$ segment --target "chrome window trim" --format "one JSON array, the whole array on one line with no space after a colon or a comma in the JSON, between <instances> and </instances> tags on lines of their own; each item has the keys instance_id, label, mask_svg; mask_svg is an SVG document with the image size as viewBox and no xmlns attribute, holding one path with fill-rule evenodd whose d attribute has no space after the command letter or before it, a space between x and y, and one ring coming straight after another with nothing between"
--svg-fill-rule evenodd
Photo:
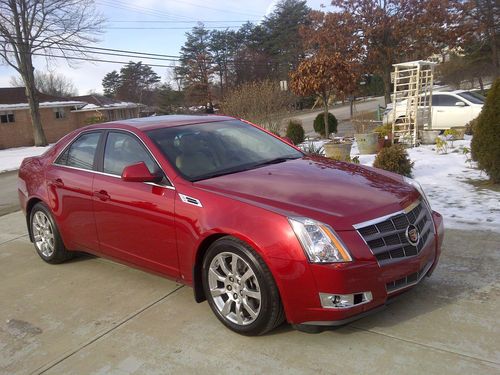
<instances>
[{"instance_id":1,"label":"chrome window trim","mask_svg":"<svg viewBox=\"0 0 500 375\"><path fill-rule=\"evenodd\" d=\"M415 201L405 208L399 211L380 217L363 222L356 224L353 225L354 229L358 230L359 229L367 226L374 225L387 220L398 215L405 214L406 214L412 210L420 204L422 200L420 198ZM428 209L429 209L427 205L425 203L424 206ZM428 212L431 214L431 219L432 217L432 212Z\"/></svg>"},{"instance_id":2,"label":"chrome window trim","mask_svg":"<svg viewBox=\"0 0 500 375\"><path fill-rule=\"evenodd\" d=\"M133 132L127 129L113 128L93 128L81 132L74 136L68 143L56 156L51 164L72 169L86 171L98 174L117 178L121 178L121 176L98 171L74 167L56 163L59 158L72 144L77 138L84 134L96 131L115 131L120 132L120 131L129 133L140 141L150 155L157 164L160 169L170 184L171 185L161 185L156 183L146 182L147 184L160 187L164 187L169 189L176 190L174 185L172 181L165 172L156 158L144 141Z\"/></svg>"},{"instance_id":3,"label":"chrome window trim","mask_svg":"<svg viewBox=\"0 0 500 375\"><path fill-rule=\"evenodd\" d=\"M63 165L62 164L52 163L52 165L59 167L71 169L81 171L102 175L115 178L117 179L121 179L121 176L102 172L93 170L91 170L75 167ZM161 185L156 183L150 182L144 182L144 184L160 187L172 190L176 190L177 189L173 186L165 185Z\"/></svg>"}]
</instances>

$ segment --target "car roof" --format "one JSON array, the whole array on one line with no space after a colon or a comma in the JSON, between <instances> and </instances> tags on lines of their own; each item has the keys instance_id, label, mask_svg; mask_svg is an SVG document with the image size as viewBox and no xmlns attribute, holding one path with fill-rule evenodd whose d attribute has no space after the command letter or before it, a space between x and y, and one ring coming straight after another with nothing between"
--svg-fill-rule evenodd
<instances>
[{"instance_id":1,"label":"car roof","mask_svg":"<svg viewBox=\"0 0 500 375\"><path fill-rule=\"evenodd\" d=\"M194 124L199 124L233 120L236 118L222 115L166 115L162 116L155 116L140 118L135 118L104 123L105 124L96 124L86 128L104 128L109 127L109 128L132 127L144 131L155 129Z\"/></svg>"}]
</instances>

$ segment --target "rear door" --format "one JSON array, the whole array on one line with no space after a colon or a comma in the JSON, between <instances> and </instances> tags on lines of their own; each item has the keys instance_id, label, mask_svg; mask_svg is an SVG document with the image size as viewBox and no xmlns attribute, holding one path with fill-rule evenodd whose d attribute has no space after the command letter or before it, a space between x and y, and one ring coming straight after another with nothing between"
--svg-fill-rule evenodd
<instances>
[{"instance_id":1,"label":"rear door","mask_svg":"<svg viewBox=\"0 0 500 375\"><path fill-rule=\"evenodd\" d=\"M128 131L109 130L105 137L103 153L99 168L102 173L95 176L93 189L94 193L93 201L100 247L102 252L131 263L175 277L178 277L178 264L175 232L174 209L175 189L163 173L157 162L150 152L136 135ZM141 161L145 162L152 174L163 174L164 178L162 182L157 184L138 182L124 182L120 177L124 167Z\"/></svg>"},{"instance_id":2,"label":"rear door","mask_svg":"<svg viewBox=\"0 0 500 375\"><path fill-rule=\"evenodd\" d=\"M93 252L98 250L97 234L92 207L92 197L93 193L92 186L96 168L96 159L97 151L103 131L89 131L81 134L60 154L52 165L47 168L46 173L47 188L49 195L49 203L66 246L72 250L88 251Z\"/></svg>"}]
</instances>

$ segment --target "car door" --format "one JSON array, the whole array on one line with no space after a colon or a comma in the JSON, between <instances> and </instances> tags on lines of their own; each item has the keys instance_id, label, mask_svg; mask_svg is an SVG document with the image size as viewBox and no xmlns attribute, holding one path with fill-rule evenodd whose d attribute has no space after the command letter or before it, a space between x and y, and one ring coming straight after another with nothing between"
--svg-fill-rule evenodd
<instances>
[{"instance_id":1,"label":"car door","mask_svg":"<svg viewBox=\"0 0 500 375\"><path fill-rule=\"evenodd\" d=\"M437 94L432 97L433 113L432 126L433 129L448 129L448 128L464 126L470 117L470 107L463 100L453 95ZM457 103L462 103L461 105L457 105Z\"/></svg>"},{"instance_id":2,"label":"car door","mask_svg":"<svg viewBox=\"0 0 500 375\"><path fill-rule=\"evenodd\" d=\"M157 162L150 152L136 135L131 132L110 130L106 134L99 168L102 173L95 176L93 187L94 194L93 201L100 248L103 253L146 268L174 277L178 277L178 263L174 221L174 206L175 190L165 175L162 182L158 183L131 182L122 180L120 176L125 167L143 161L152 174L164 174Z\"/></svg>"},{"instance_id":3,"label":"car door","mask_svg":"<svg viewBox=\"0 0 500 375\"><path fill-rule=\"evenodd\" d=\"M96 166L96 158L98 146L101 140L102 131L89 131L81 134L67 146L51 165L47 168L46 173L47 188L49 196L48 202L57 223L66 246L72 250L95 252L98 248L97 232L92 207L92 198L93 192L92 187Z\"/></svg>"}]
</instances>

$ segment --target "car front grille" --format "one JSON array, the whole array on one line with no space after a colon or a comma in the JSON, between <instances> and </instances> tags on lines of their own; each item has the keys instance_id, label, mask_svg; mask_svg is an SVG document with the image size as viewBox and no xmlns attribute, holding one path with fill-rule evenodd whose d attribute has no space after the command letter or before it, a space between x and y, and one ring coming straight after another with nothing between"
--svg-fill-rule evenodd
<instances>
[{"instance_id":1,"label":"car front grille","mask_svg":"<svg viewBox=\"0 0 500 375\"><path fill-rule=\"evenodd\" d=\"M425 276L432 265L432 261L430 261L421 269L417 272L411 274L397 280L386 283L386 289L388 293L392 293L399 290L416 284Z\"/></svg>"},{"instance_id":2,"label":"car front grille","mask_svg":"<svg viewBox=\"0 0 500 375\"><path fill-rule=\"evenodd\" d=\"M421 200L403 212L364 223L355 226L358 232L364 240L377 260L380 266L390 264L406 258L418 255L428 242L434 238L434 233L433 224L430 213L426 205ZM420 234L420 239L416 247L410 244L406 237L406 231L409 225L416 225Z\"/></svg>"}]
</instances>

